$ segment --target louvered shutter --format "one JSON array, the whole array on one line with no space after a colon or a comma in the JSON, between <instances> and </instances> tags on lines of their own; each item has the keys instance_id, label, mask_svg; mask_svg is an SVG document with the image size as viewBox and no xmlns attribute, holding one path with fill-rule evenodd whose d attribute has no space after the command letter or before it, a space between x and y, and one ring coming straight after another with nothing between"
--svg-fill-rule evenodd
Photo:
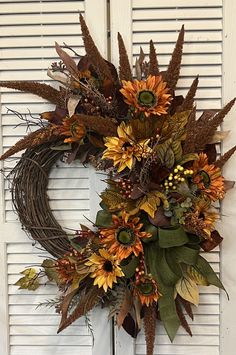
<instances>
[{"instance_id":1,"label":"louvered shutter","mask_svg":"<svg viewBox=\"0 0 236 355\"><path fill-rule=\"evenodd\" d=\"M135 64L135 58L139 55L140 47L148 54L150 38L155 42L161 70L165 70L177 38L177 33L184 23L186 31L182 69L177 92L185 95L195 76L199 75L199 88L197 92L197 109L199 116L203 109L219 109L222 105L223 72L222 67L223 45L223 16L230 16L229 11L231 11L229 3L227 7L227 14L224 10L222 0L187 0L147 0L119 1L111 0L111 12L112 58L117 64L118 54L116 35L118 31L123 35L131 61ZM158 325L155 349L155 354L161 355L174 354L184 354L220 355L220 328L223 335L224 331L221 326L220 299L220 294L217 288L213 287L201 288L200 303L199 307L194 309L195 317L194 322L190 321L193 337L189 337L183 329L179 330L178 335L171 345L163 326ZM136 341L130 341L129 337L122 331L116 331L116 355L122 355L125 351L126 355L145 355L145 338L143 330ZM218 249L210 253L203 253L205 258L210 261L214 270L219 274L220 268L220 253ZM227 236L229 227L223 225L223 232ZM226 352L221 355L234 354L234 350L229 351L229 345ZM232 98L236 93L230 95L228 89L228 95L225 100ZM235 330L232 322L227 326ZM229 73L229 68L225 67L225 72ZM230 147L233 144L231 138ZM222 295L222 299L227 296Z\"/></svg>"},{"instance_id":2,"label":"louvered shutter","mask_svg":"<svg viewBox=\"0 0 236 355\"><path fill-rule=\"evenodd\" d=\"M29 355L33 354L42 355L70 355L79 353L85 355L102 355L110 353L110 325L107 320L107 315L96 310L90 315L94 329L94 346L92 337L85 323L85 319L81 319L60 335L56 335L59 317L52 308L37 307L38 304L54 298L56 293L56 288L52 286L42 287L35 292L19 291L14 284L19 277L19 272L32 265L39 265L48 254L33 244L21 230L16 213L13 211L9 186L10 182L2 175L1 180L0 251L1 276L0 287L1 300L0 355ZM81 33L79 23L79 13L83 13L99 48L104 56L106 53L107 29L106 20L106 4L104 0L93 1L89 0L65 1L36 1L0 1L0 80L35 80L46 83L51 81L46 74L47 69L51 63L58 60L54 47L54 42L63 43L73 47L79 54L84 54ZM85 216L93 220L98 206L99 198L97 194L101 189L100 177L93 170L76 163L67 166L59 161L51 172L49 182L49 192L50 203L54 214L63 227L79 228L79 223L84 221ZM1 89L1 144L3 153L26 133L26 126L12 111L16 111L23 115L35 117L41 112L46 111L52 108L47 102L33 95L22 93L9 89ZM14 166L16 159L9 159L1 164L5 170ZM19 158L20 154L15 157Z\"/></svg>"}]
</instances>

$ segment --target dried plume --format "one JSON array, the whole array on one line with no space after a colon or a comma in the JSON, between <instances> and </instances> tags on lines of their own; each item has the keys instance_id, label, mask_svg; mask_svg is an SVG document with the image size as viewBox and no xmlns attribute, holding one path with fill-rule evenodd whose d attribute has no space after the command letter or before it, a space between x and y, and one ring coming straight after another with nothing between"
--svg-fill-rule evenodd
<instances>
[{"instance_id":1,"label":"dried plume","mask_svg":"<svg viewBox=\"0 0 236 355\"><path fill-rule=\"evenodd\" d=\"M150 75L157 76L159 74L158 63L156 52L154 44L152 40L150 40L150 44L149 59L149 67L148 74Z\"/></svg>"},{"instance_id":2,"label":"dried plume","mask_svg":"<svg viewBox=\"0 0 236 355\"><path fill-rule=\"evenodd\" d=\"M144 312L144 326L146 345L146 355L153 355L154 349L155 338L156 322L156 303L153 304L153 305L146 307L148 306L145 307Z\"/></svg>"},{"instance_id":3,"label":"dried plume","mask_svg":"<svg viewBox=\"0 0 236 355\"><path fill-rule=\"evenodd\" d=\"M177 112L185 111L190 110L193 108L194 104L194 100L196 92L198 85L199 81L197 76L193 81L193 82L182 104L177 108Z\"/></svg>"},{"instance_id":4,"label":"dried plume","mask_svg":"<svg viewBox=\"0 0 236 355\"><path fill-rule=\"evenodd\" d=\"M120 33L118 33L118 37L119 55L119 72L120 80L123 80L132 81L132 73L130 64L126 49L124 43L123 39Z\"/></svg>"},{"instance_id":5,"label":"dried plume","mask_svg":"<svg viewBox=\"0 0 236 355\"><path fill-rule=\"evenodd\" d=\"M62 320L59 326L57 333L59 333L63 330L69 326L79 318L87 313L98 303L100 299L103 294L103 290L96 287L91 287L89 291L87 293L83 293L81 296L78 304L74 310L71 315L70 315L66 318Z\"/></svg>"},{"instance_id":6,"label":"dried plume","mask_svg":"<svg viewBox=\"0 0 236 355\"><path fill-rule=\"evenodd\" d=\"M189 325L183 312L182 307L180 302L177 297L175 302L176 304L176 310L182 326L191 337L192 335L192 333Z\"/></svg>"},{"instance_id":7,"label":"dried plume","mask_svg":"<svg viewBox=\"0 0 236 355\"><path fill-rule=\"evenodd\" d=\"M49 85L32 81L3 81L1 82L0 83L0 87L10 88L13 89L29 93L31 93L40 97L60 107L65 107L65 101L62 95L61 96L61 92L55 89Z\"/></svg>"},{"instance_id":8,"label":"dried plume","mask_svg":"<svg viewBox=\"0 0 236 355\"><path fill-rule=\"evenodd\" d=\"M186 136L183 148L183 154L186 154L194 152L195 144L195 136L196 118L196 107L194 107L189 116L188 121L186 128Z\"/></svg>"},{"instance_id":9,"label":"dried plume","mask_svg":"<svg viewBox=\"0 0 236 355\"><path fill-rule=\"evenodd\" d=\"M79 123L83 124L87 129L94 131L98 133L103 136L116 136L117 134L117 126L115 122L110 118L100 116L96 116L80 114L77 114L72 117L77 119Z\"/></svg>"},{"instance_id":10,"label":"dried plume","mask_svg":"<svg viewBox=\"0 0 236 355\"><path fill-rule=\"evenodd\" d=\"M106 62L102 56L101 55L92 38L89 32L88 28L84 19L82 15L80 15L80 21L84 44L86 52L89 58L97 73L102 80L107 79L113 81L113 79L109 68Z\"/></svg>"},{"instance_id":11,"label":"dried plume","mask_svg":"<svg viewBox=\"0 0 236 355\"><path fill-rule=\"evenodd\" d=\"M177 82L179 78L180 72L180 67L182 58L182 54L184 39L184 26L182 26L181 30L178 37L172 56L165 75L165 81L167 82L168 86L171 90L175 90Z\"/></svg>"},{"instance_id":12,"label":"dried plume","mask_svg":"<svg viewBox=\"0 0 236 355\"><path fill-rule=\"evenodd\" d=\"M209 115L205 114L198 120L196 125L195 148L197 151L202 150L206 147L204 146L211 141L217 129L222 123L224 119L224 118L233 106L235 102L235 98L232 100L220 110L217 114L213 115L210 110Z\"/></svg>"},{"instance_id":13,"label":"dried plume","mask_svg":"<svg viewBox=\"0 0 236 355\"><path fill-rule=\"evenodd\" d=\"M0 158L0 160L4 160L17 153L25 149L34 147L42 144L48 142L52 141L58 138L58 134L57 134L56 130L49 126L48 127L42 128L36 131L32 132L25 137L20 140L13 146L4 153Z\"/></svg>"},{"instance_id":14,"label":"dried plume","mask_svg":"<svg viewBox=\"0 0 236 355\"><path fill-rule=\"evenodd\" d=\"M214 165L220 168L221 169L224 165L231 157L235 152L236 150L236 145L229 150L214 163Z\"/></svg>"}]
</instances>

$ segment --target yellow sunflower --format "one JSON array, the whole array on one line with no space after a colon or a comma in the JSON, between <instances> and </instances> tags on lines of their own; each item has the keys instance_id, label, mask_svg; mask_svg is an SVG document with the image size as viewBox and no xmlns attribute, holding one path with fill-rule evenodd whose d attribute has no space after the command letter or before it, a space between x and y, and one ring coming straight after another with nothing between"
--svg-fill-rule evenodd
<instances>
[{"instance_id":1,"label":"yellow sunflower","mask_svg":"<svg viewBox=\"0 0 236 355\"><path fill-rule=\"evenodd\" d=\"M199 236L203 237L206 239L210 239L211 237L211 232L215 230L215 224L218 219L219 219L219 215L217 211L213 208L211 208L211 205L210 200L203 199L199 199L196 203L193 212L188 213L185 217L185 223L184 221L185 226L189 231L194 233Z\"/></svg>"},{"instance_id":2,"label":"yellow sunflower","mask_svg":"<svg viewBox=\"0 0 236 355\"><path fill-rule=\"evenodd\" d=\"M103 154L103 159L108 159L113 160L114 166L118 166L118 172L120 172L126 168L131 169L136 158L139 162L142 157L146 157L147 154L151 152L151 148L148 145L149 139L142 140L138 142L135 139L133 135L132 128L129 124L126 125L123 121L117 129L118 137L105 137L105 145L107 148Z\"/></svg>"},{"instance_id":3,"label":"yellow sunflower","mask_svg":"<svg viewBox=\"0 0 236 355\"><path fill-rule=\"evenodd\" d=\"M112 288L113 283L117 283L117 277L121 277L125 275L124 274L121 269L119 265L119 261L117 260L115 256L110 255L105 249L99 249L99 255L94 253L88 258L89 260L84 264L90 267L90 273L91 271L90 277L95 279L94 281L94 285L98 285L99 288L103 287L104 291L107 292L108 288Z\"/></svg>"},{"instance_id":4,"label":"yellow sunflower","mask_svg":"<svg viewBox=\"0 0 236 355\"><path fill-rule=\"evenodd\" d=\"M66 143L71 143L80 141L82 137L83 138L85 136L86 132L84 125L79 123L75 116L74 117L72 116L73 117L68 117L64 119L61 126L57 126L59 130L60 134L60 135L68 137L69 138L65 138L64 141Z\"/></svg>"},{"instance_id":5,"label":"yellow sunflower","mask_svg":"<svg viewBox=\"0 0 236 355\"><path fill-rule=\"evenodd\" d=\"M146 117L148 117L152 114L157 115L167 114L167 110L172 98L167 87L167 83L163 81L161 76L153 76L149 75L147 79L139 81L135 79L133 82L129 81L122 81L123 87L120 91L125 98L125 102L129 105L134 107L135 112L143 112Z\"/></svg>"},{"instance_id":6,"label":"yellow sunflower","mask_svg":"<svg viewBox=\"0 0 236 355\"><path fill-rule=\"evenodd\" d=\"M142 304L147 306L152 305L153 302L157 302L160 296L158 289L157 284L153 278L147 275L144 275L135 283L134 294L138 296L139 297Z\"/></svg>"},{"instance_id":7,"label":"yellow sunflower","mask_svg":"<svg viewBox=\"0 0 236 355\"><path fill-rule=\"evenodd\" d=\"M121 217L114 215L112 217L112 226L108 228L104 228L100 230L100 242L107 247L110 253L117 256L115 257L120 260L127 259L133 252L136 257L143 252L143 247L141 241L142 239L151 237L151 234L143 231L140 231L143 226L138 217L134 217L127 220L126 212L123 212Z\"/></svg>"},{"instance_id":8,"label":"yellow sunflower","mask_svg":"<svg viewBox=\"0 0 236 355\"><path fill-rule=\"evenodd\" d=\"M208 165L208 156L204 153L200 153L198 159L194 161L192 169L193 171L193 175L192 179L193 181L201 192L213 201L215 201L219 199L223 199L225 194L224 183L224 179L219 168L212 164Z\"/></svg>"}]
</instances>

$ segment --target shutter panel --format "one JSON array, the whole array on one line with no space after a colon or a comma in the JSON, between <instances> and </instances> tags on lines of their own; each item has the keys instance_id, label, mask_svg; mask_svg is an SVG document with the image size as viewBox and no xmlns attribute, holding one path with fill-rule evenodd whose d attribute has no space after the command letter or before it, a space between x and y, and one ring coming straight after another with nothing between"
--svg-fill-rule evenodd
<instances>
[{"instance_id":1,"label":"shutter panel","mask_svg":"<svg viewBox=\"0 0 236 355\"><path fill-rule=\"evenodd\" d=\"M147 0L119 1L111 0L111 11L112 59L117 62L118 56L116 34L119 30L124 38L131 61L135 64L135 58L139 55L140 45L147 55L149 48L149 39L154 40L161 70L165 70L174 47L178 32L184 23L186 31L182 68L177 93L185 95L194 78L199 74L199 86L196 98L198 114L204 109L219 109L222 105L221 99L222 93L222 26L223 20L221 0L192 0L186 1L182 0ZM194 336L190 338L183 329L179 330L178 335L175 339L173 344L171 344L162 325L158 325L156 338L155 353L159 355L180 354L186 354L219 355L220 299L218 288L212 287L201 288L200 303L199 307L194 307L195 318L193 322L189 322ZM122 355L125 351L126 355L144 355L146 350L144 331L143 330L134 343L122 330L116 332L116 345L117 355ZM204 253L204 257L210 262L215 271L219 273L219 265L220 257L219 250L209 253ZM123 13L117 18L118 11Z\"/></svg>"},{"instance_id":2,"label":"shutter panel","mask_svg":"<svg viewBox=\"0 0 236 355\"><path fill-rule=\"evenodd\" d=\"M1 185L2 197L0 201L0 230L1 240L0 244L1 268L4 277L0 280L1 306L1 326L0 334L1 340L0 353L8 355L30 355L34 353L38 355L70 355L79 353L85 355L102 355L110 353L110 326L107 320L107 315L96 310L90 315L93 322L94 334L94 346L92 337L85 323L85 319L81 319L60 334L56 335L57 327L60 319L53 308L40 307L36 309L37 305L47 300L55 298L56 290L55 286L45 286L34 292L19 290L14 284L20 276L20 272L26 267L40 264L48 254L32 243L21 229L17 216L13 210L9 188L11 182L1 176ZM93 1L89 0L63 1L27 1L0 1L0 21L1 25L0 44L0 80L35 80L51 84L52 80L47 77L46 72L51 63L58 60L54 45L55 40L61 44L65 43L70 46L78 53L83 55L84 51L79 23L79 12L84 15L102 53L106 55L106 5L104 0ZM90 168L86 168L76 162L68 166L58 161L50 175L48 192L53 213L62 226L79 229L79 222L85 223L84 218L94 219L99 200L98 194L103 186L98 175ZM30 115L37 118L39 113L53 109L51 105L36 96L9 89L1 89L1 104L2 112L1 116L2 152L6 150L26 134L26 124L17 117L13 111L17 111L22 115ZM3 168L7 170L13 168L20 153L2 163ZM101 331L103 335L103 343L101 339Z\"/></svg>"}]
</instances>

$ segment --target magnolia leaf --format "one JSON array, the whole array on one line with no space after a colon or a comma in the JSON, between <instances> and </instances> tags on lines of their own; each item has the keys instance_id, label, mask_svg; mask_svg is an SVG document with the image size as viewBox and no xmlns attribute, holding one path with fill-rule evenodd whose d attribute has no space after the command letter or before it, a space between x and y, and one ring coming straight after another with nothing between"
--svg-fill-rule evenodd
<instances>
[{"instance_id":1,"label":"magnolia leaf","mask_svg":"<svg viewBox=\"0 0 236 355\"><path fill-rule=\"evenodd\" d=\"M190 154L185 154L182 158L178 163L180 164L178 165L182 165L188 162L193 161L198 159L198 154L196 153L188 153Z\"/></svg>"},{"instance_id":2,"label":"magnolia leaf","mask_svg":"<svg viewBox=\"0 0 236 355\"><path fill-rule=\"evenodd\" d=\"M176 286L176 290L179 295L184 299L188 301L197 306L199 303L199 292L198 287L194 280L187 274L186 274L177 282Z\"/></svg>"},{"instance_id":3,"label":"magnolia leaf","mask_svg":"<svg viewBox=\"0 0 236 355\"><path fill-rule=\"evenodd\" d=\"M155 152L157 156L160 160L163 165L164 165L165 157L167 151L172 143L172 139L169 139L164 142L165 143L158 144L156 148L155 147Z\"/></svg>"},{"instance_id":4,"label":"magnolia leaf","mask_svg":"<svg viewBox=\"0 0 236 355\"><path fill-rule=\"evenodd\" d=\"M68 114L69 112L69 117L70 117L75 114L75 110L80 101L81 97L77 95L71 95L68 100L67 104Z\"/></svg>"},{"instance_id":5,"label":"magnolia leaf","mask_svg":"<svg viewBox=\"0 0 236 355\"><path fill-rule=\"evenodd\" d=\"M174 154L175 160L177 163L181 160L183 152L182 147L181 140L175 140L174 142L173 140L171 147Z\"/></svg>"},{"instance_id":6,"label":"magnolia leaf","mask_svg":"<svg viewBox=\"0 0 236 355\"><path fill-rule=\"evenodd\" d=\"M180 325L180 321L177 313L176 308L174 297L174 289L170 288L169 288L167 293L165 295L161 296L159 300L158 301L160 316L161 319L171 342L173 342L174 339Z\"/></svg>"},{"instance_id":7,"label":"magnolia leaf","mask_svg":"<svg viewBox=\"0 0 236 355\"><path fill-rule=\"evenodd\" d=\"M111 213L108 212L104 210L101 210L97 212L96 220L95 225L99 227L110 227L112 224L112 217Z\"/></svg>"},{"instance_id":8,"label":"magnolia leaf","mask_svg":"<svg viewBox=\"0 0 236 355\"><path fill-rule=\"evenodd\" d=\"M205 277L200 273L192 266L188 266L186 271L189 276L197 285L208 286L209 284L209 283Z\"/></svg>"},{"instance_id":9,"label":"magnolia leaf","mask_svg":"<svg viewBox=\"0 0 236 355\"><path fill-rule=\"evenodd\" d=\"M171 258L169 252L168 254L168 249L164 249L163 251L163 255L160 261L158 259L158 265L160 272L163 276L163 283L168 286L175 286L176 282L181 278L182 274L182 272L180 266L176 261L175 259Z\"/></svg>"},{"instance_id":10,"label":"magnolia leaf","mask_svg":"<svg viewBox=\"0 0 236 355\"><path fill-rule=\"evenodd\" d=\"M164 166L165 166L169 169L170 169L174 166L175 162L175 155L173 150L172 147L169 147L166 152L164 159Z\"/></svg>"},{"instance_id":11,"label":"magnolia leaf","mask_svg":"<svg viewBox=\"0 0 236 355\"><path fill-rule=\"evenodd\" d=\"M122 325L125 318L130 311L130 310L132 306L132 297L130 292L127 288L125 294L119 313L117 314L116 321L118 327L119 329Z\"/></svg>"},{"instance_id":12,"label":"magnolia leaf","mask_svg":"<svg viewBox=\"0 0 236 355\"><path fill-rule=\"evenodd\" d=\"M216 131L212 138L211 139L209 143L210 144L214 144L222 141L229 135L230 131L229 130L227 131Z\"/></svg>"},{"instance_id":13,"label":"magnolia leaf","mask_svg":"<svg viewBox=\"0 0 236 355\"><path fill-rule=\"evenodd\" d=\"M159 244L161 248L168 248L172 247L181 246L189 242L187 241L189 240L186 232L181 227L175 228L160 228L159 226Z\"/></svg>"},{"instance_id":14,"label":"magnolia leaf","mask_svg":"<svg viewBox=\"0 0 236 355\"><path fill-rule=\"evenodd\" d=\"M199 249L197 249L185 246L179 246L181 247L171 248L170 253L171 253L173 258L175 258L180 262L189 265L195 265L197 261L199 254Z\"/></svg>"}]
</instances>

